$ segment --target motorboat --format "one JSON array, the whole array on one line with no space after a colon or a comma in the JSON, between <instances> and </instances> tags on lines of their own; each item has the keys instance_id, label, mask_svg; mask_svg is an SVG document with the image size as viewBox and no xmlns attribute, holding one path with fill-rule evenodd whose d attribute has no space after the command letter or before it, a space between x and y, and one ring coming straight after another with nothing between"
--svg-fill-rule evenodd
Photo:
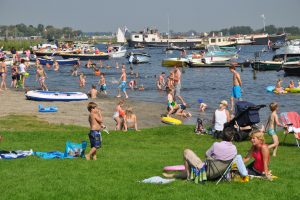
<instances>
[{"instance_id":1,"label":"motorboat","mask_svg":"<svg viewBox=\"0 0 300 200\"><path fill-rule=\"evenodd\" d=\"M116 46L111 46L107 49L109 49L108 52L109 56L113 58L117 58L124 57L126 54L127 50L124 46L118 45L114 45Z\"/></svg>"},{"instance_id":2,"label":"motorboat","mask_svg":"<svg viewBox=\"0 0 300 200\"><path fill-rule=\"evenodd\" d=\"M131 52L129 55L128 57L127 55L129 63L132 62L134 64L146 63L150 62L150 60L151 56L149 54L140 52Z\"/></svg>"},{"instance_id":3,"label":"motorboat","mask_svg":"<svg viewBox=\"0 0 300 200\"><path fill-rule=\"evenodd\" d=\"M283 63L282 68L287 75L295 75L300 76L300 60L294 60L296 61L291 61L285 62Z\"/></svg>"},{"instance_id":4,"label":"motorboat","mask_svg":"<svg viewBox=\"0 0 300 200\"><path fill-rule=\"evenodd\" d=\"M292 40L286 43L286 45L276 50L274 57L273 55L273 60L287 60L288 58L295 57L300 57L300 39L296 39L298 40Z\"/></svg>"},{"instance_id":5,"label":"motorboat","mask_svg":"<svg viewBox=\"0 0 300 200\"><path fill-rule=\"evenodd\" d=\"M41 65L47 65L45 64L53 65L56 60L58 64L61 65L74 65L78 63L79 61L79 59L78 58L74 58L64 59L57 60L52 57L46 58L48 57L43 57L45 58L38 58L39 61Z\"/></svg>"},{"instance_id":6,"label":"motorboat","mask_svg":"<svg viewBox=\"0 0 300 200\"><path fill-rule=\"evenodd\" d=\"M28 100L43 101L76 101L87 100L88 98L88 97L85 93L79 92L68 92L50 91L32 90L30 91L28 91L25 95Z\"/></svg>"}]
</instances>

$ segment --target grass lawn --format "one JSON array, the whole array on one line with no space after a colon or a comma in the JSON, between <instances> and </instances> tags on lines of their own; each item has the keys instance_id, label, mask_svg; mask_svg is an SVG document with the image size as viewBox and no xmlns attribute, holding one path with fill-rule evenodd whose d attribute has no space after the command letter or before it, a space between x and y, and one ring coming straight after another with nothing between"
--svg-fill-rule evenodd
<instances>
[{"instance_id":1,"label":"grass lawn","mask_svg":"<svg viewBox=\"0 0 300 200\"><path fill-rule=\"evenodd\" d=\"M161 175L163 166L182 164L182 153L184 148L190 148L203 158L205 152L214 141L210 136L198 136L193 133L193 126L164 126L155 128L144 129L140 132L112 132L108 135L103 133L103 146L98 152L98 161L87 161L83 159L47 160L32 156L27 158L11 160L0 160L0 199L31 199L126 199L239 199L299 199L300 173L300 150L296 146L286 145L280 145L277 158L271 157L270 168L274 174L280 178L272 182L264 180L252 180L248 183L224 182L216 186L214 182L208 182L204 185L197 185L186 181L178 180L170 184L162 185L144 184L137 182L152 176ZM83 127L66 125L53 125L43 121L38 121L35 117L23 116L9 116L0 119L0 134L4 136L4 140L0 145L1 150L18 150L51 151L55 150L64 151L66 141L80 142L88 139L88 129ZM236 144L239 153L245 155L251 144L247 141ZM294 144L294 138L291 136L287 138L287 143ZM270 142L272 138L268 137L266 141ZM278 134L281 140L283 138L282 134Z\"/></svg>"}]
</instances>

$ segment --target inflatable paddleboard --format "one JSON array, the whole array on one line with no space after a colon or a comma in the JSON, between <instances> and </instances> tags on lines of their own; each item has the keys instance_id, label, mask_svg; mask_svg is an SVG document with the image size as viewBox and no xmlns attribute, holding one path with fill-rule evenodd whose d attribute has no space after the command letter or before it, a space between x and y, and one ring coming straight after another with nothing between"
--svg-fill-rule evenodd
<instances>
[{"instance_id":1,"label":"inflatable paddleboard","mask_svg":"<svg viewBox=\"0 0 300 200\"><path fill-rule=\"evenodd\" d=\"M162 122L167 124L174 125L178 125L182 124L182 121L171 117L162 117L161 120Z\"/></svg>"}]
</instances>

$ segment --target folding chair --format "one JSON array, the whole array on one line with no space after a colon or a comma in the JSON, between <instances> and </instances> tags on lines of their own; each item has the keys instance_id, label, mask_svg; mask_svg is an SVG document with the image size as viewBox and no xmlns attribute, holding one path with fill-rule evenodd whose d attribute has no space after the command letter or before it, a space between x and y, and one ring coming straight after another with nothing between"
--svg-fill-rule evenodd
<instances>
[{"instance_id":1,"label":"folding chair","mask_svg":"<svg viewBox=\"0 0 300 200\"><path fill-rule=\"evenodd\" d=\"M216 185L218 185L220 181L225 180L230 181L230 179L228 177L232 178L228 175L232 169L233 164L235 163L239 173L241 177L245 177L248 176L248 173L244 163L241 155L237 155L230 163L226 169L217 182Z\"/></svg>"},{"instance_id":2,"label":"folding chair","mask_svg":"<svg viewBox=\"0 0 300 200\"><path fill-rule=\"evenodd\" d=\"M287 130L285 130L285 135L283 141L284 144L286 138L289 133L296 134L298 134L298 138L295 134L296 145L297 143L298 148L300 148L299 140L300 138L300 115L296 112L284 112L280 114L280 120L281 120L283 124L287 125Z\"/></svg>"}]
</instances>

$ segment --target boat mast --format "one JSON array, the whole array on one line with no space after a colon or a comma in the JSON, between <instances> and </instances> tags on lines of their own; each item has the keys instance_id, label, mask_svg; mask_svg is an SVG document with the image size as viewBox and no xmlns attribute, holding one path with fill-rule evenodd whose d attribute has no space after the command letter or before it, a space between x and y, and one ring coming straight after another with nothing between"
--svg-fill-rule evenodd
<instances>
[{"instance_id":1,"label":"boat mast","mask_svg":"<svg viewBox=\"0 0 300 200\"><path fill-rule=\"evenodd\" d=\"M266 31L265 28L265 19L266 19L263 13L261 16L263 21L264 33Z\"/></svg>"},{"instance_id":2,"label":"boat mast","mask_svg":"<svg viewBox=\"0 0 300 200\"><path fill-rule=\"evenodd\" d=\"M169 46L169 42L170 36L169 23L169 13L168 15L168 39L167 44L168 42L168 48Z\"/></svg>"}]
</instances>

